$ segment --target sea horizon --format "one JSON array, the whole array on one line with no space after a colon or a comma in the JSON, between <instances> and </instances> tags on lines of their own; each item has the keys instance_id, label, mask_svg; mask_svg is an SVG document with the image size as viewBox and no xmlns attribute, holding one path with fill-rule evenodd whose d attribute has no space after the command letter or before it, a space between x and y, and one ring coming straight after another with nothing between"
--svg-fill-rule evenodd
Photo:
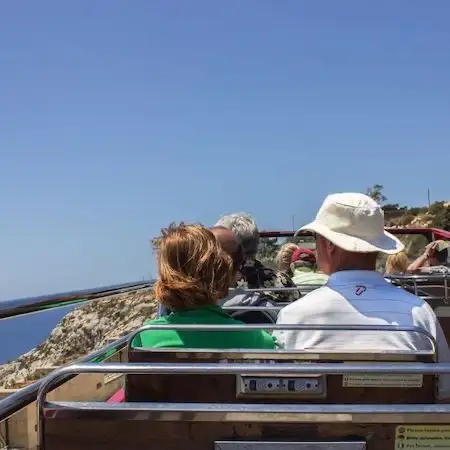
<instances>
[{"instance_id":1,"label":"sea horizon","mask_svg":"<svg viewBox=\"0 0 450 450\"><path fill-rule=\"evenodd\" d=\"M0 348L0 366L15 359L36 347L47 339L53 330L67 313L74 309L78 305L70 305L65 307L35 313L22 316L18 316L7 319L0 319L0 342L4 343Z\"/></svg>"}]
</instances>

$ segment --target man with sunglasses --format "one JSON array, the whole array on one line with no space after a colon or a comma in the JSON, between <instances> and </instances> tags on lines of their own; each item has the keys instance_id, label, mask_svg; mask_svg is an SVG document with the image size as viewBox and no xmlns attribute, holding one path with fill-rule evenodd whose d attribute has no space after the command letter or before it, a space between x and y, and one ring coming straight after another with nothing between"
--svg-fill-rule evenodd
<instances>
[{"instance_id":1,"label":"man with sunglasses","mask_svg":"<svg viewBox=\"0 0 450 450\"><path fill-rule=\"evenodd\" d=\"M249 310L237 310L231 313L233 317L247 323L274 323L277 318L277 313L273 311L251 311L252 307L266 307L270 309L274 307L273 299L269 298L262 293L248 293L243 289L236 286L236 280L234 278L229 295L221 301L221 305L228 308L239 307L245 307ZM244 253L237 237L234 232L222 226L211 227L211 231L219 242L224 250L230 255L233 261L233 271L236 276L241 270L244 263Z\"/></svg>"},{"instance_id":2,"label":"man with sunglasses","mask_svg":"<svg viewBox=\"0 0 450 450\"><path fill-rule=\"evenodd\" d=\"M296 287L291 278L285 273L271 269L258 260L257 257L260 241L259 231L255 221L251 216L243 213L234 213L220 218L216 224L216 227L224 227L233 232L236 236L241 244L244 255L244 262L237 275L237 285L245 289L255 289L268 288L264 296L271 297L274 302L290 302L299 298L299 294L297 290L289 291L280 291L276 292L269 290L272 288L294 288Z\"/></svg>"}]
</instances>

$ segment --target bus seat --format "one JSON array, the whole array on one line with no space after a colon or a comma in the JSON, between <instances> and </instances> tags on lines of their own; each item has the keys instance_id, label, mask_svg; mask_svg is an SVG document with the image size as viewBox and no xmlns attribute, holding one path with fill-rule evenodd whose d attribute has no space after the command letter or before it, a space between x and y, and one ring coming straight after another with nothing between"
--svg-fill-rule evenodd
<instances>
[{"instance_id":1,"label":"bus seat","mask_svg":"<svg viewBox=\"0 0 450 450\"><path fill-rule=\"evenodd\" d=\"M283 363L295 362L317 368L317 364L334 363L341 375L303 375L312 382L317 381L325 395L320 397L314 389L278 397L269 392L256 394L240 389L237 383L240 375L150 374L127 374L127 398L125 403L91 402L55 402L43 401L41 392L38 403L39 419L40 450L141 450L146 447L162 450L241 450L292 450L379 450L403 448L399 445L406 426L447 428L450 421L450 405L433 405L433 379L424 375L423 387L391 388L351 387L342 385L346 370L340 369L343 361L359 361L379 365L385 363L431 362L433 358L430 354L401 355L311 354L307 355L284 352L254 352L164 349L151 351L133 348L129 355L130 362L188 362L192 365L213 361L224 365L239 361L264 366L264 361L270 361L281 369L271 372L271 378L292 377L283 372ZM244 392L244 398L236 392Z\"/></svg>"},{"instance_id":2,"label":"bus seat","mask_svg":"<svg viewBox=\"0 0 450 450\"><path fill-rule=\"evenodd\" d=\"M147 375L134 374L126 376L125 397L128 402L154 401L175 402L192 402L205 401L219 403L245 403L250 398L257 403L265 403L269 398L272 403L300 403L385 404L435 403L436 380L434 375L409 376L404 380L377 376L370 381L368 376L360 376L330 375L317 377L284 377L282 381L287 386L286 392L280 393L269 392L239 393L240 385L253 382L270 384L271 379L254 377L242 378L238 375L228 374L220 375L198 374L189 374ZM401 364L403 362L434 362L434 355L429 353L405 354L392 353L374 354L343 354L323 353L319 354L277 351L263 353L215 350L202 351L173 349L138 349L128 348L128 357L130 362L153 363L157 362L172 363L181 362L197 364L208 363L246 362L279 364L281 373L285 362L307 364L313 361L318 363L369 362L383 361ZM318 388L308 390L308 384ZM303 390L300 396L295 386ZM386 382L393 383L392 387L387 387ZM294 391L289 391L289 383Z\"/></svg>"}]
</instances>

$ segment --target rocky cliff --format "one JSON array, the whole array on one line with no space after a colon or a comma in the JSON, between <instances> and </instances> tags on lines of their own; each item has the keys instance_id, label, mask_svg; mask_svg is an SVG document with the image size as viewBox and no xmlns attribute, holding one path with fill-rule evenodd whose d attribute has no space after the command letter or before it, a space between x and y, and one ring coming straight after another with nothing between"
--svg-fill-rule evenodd
<instances>
[{"instance_id":1,"label":"rocky cliff","mask_svg":"<svg viewBox=\"0 0 450 450\"><path fill-rule=\"evenodd\" d=\"M36 373L40 368L51 367L62 365L105 345L109 341L124 335L141 326L143 321L154 316L157 308L152 289L147 289L120 294L106 298L101 298L81 306L66 315L42 344L12 362L0 366L0 386L7 388L12 388L37 378Z\"/></svg>"}]
</instances>

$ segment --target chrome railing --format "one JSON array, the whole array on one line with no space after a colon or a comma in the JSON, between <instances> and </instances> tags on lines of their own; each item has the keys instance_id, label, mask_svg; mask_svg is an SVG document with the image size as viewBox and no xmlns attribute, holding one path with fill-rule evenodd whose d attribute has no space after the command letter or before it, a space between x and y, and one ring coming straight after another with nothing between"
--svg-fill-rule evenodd
<instances>
[{"instance_id":1,"label":"chrome railing","mask_svg":"<svg viewBox=\"0 0 450 450\"><path fill-rule=\"evenodd\" d=\"M58 294L13 300L10 301L0 302L0 319L4 319L36 312L42 312L50 309L64 307L69 305L91 301L100 300L117 294L139 290L148 288L152 286L153 281L141 281L137 282L121 284L99 288L74 291ZM38 391L42 380L39 380L0 400L0 422L14 414L24 407L30 404L36 400ZM129 336L125 336L107 346L77 360L76 363L98 362L102 361L125 347Z\"/></svg>"},{"instance_id":2,"label":"chrome railing","mask_svg":"<svg viewBox=\"0 0 450 450\"><path fill-rule=\"evenodd\" d=\"M43 378L21 389L1 400L0 401L0 422L6 419L17 412L21 409L36 401L38 392L42 384L46 378ZM71 364L96 363L101 362L109 357L125 348L131 335L127 335L94 352L75 361ZM60 380L59 386L74 376L70 376Z\"/></svg>"},{"instance_id":3,"label":"chrome railing","mask_svg":"<svg viewBox=\"0 0 450 450\"><path fill-rule=\"evenodd\" d=\"M94 300L99 298L150 287L153 285L153 281L140 281L138 282L121 284L110 286L62 293L35 297L23 298L0 302L0 319L4 319L36 312L50 310L48 309L63 307L78 303Z\"/></svg>"},{"instance_id":4,"label":"chrome railing","mask_svg":"<svg viewBox=\"0 0 450 450\"><path fill-rule=\"evenodd\" d=\"M444 300L446 303L450 298L450 273L447 274L443 273L441 274L402 274L385 276L387 279L399 286L411 292L426 301L437 300ZM430 289L432 294L430 296Z\"/></svg>"},{"instance_id":5,"label":"chrome railing","mask_svg":"<svg viewBox=\"0 0 450 450\"><path fill-rule=\"evenodd\" d=\"M402 332L415 333L423 336L430 341L431 345L430 351L437 355L437 345L435 337L429 332L422 327L414 326L406 326L386 325L382 324L376 325L350 325L342 324L338 325L330 324L245 324L245 330L271 330L302 331L340 331L344 332L357 331L397 332ZM151 325L146 325L130 333L129 338L129 346L131 346L133 339L141 333L147 331L166 330L168 329L180 331L238 331L242 330L242 325L216 325L210 324L206 325L196 324L153 324ZM252 306L247 309L251 310Z\"/></svg>"},{"instance_id":6,"label":"chrome railing","mask_svg":"<svg viewBox=\"0 0 450 450\"><path fill-rule=\"evenodd\" d=\"M140 374L197 374L220 375L224 374L270 376L282 374L299 376L306 375L384 374L392 375L397 374L443 375L450 374L450 364L444 363L311 363L301 365L288 363L280 365L276 364L228 363L224 364L218 363L129 363L83 364L73 365L56 370L46 378L40 389L38 397L38 439L42 449L45 443L44 429L46 421L56 417L70 417L72 412L77 419L81 418L76 412L88 413L91 420L101 416L108 419L174 421L178 420L204 422L208 421L259 422L275 421L304 423L321 421L330 422L385 423L449 423L450 405L436 404L381 405L331 404L274 404L270 403L258 404L211 403L127 402L126 403L46 401L46 395L62 379L68 376L91 373ZM52 412L45 417L45 409Z\"/></svg>"}]
</instances>

